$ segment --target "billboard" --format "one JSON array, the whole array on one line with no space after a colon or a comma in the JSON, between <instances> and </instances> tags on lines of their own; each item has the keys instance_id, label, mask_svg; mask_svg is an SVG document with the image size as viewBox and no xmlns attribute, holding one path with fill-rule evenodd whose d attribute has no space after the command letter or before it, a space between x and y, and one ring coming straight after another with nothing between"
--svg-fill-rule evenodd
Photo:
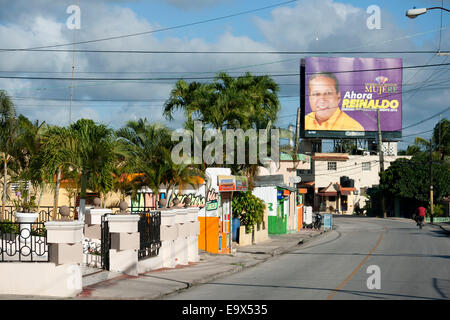
<instances>
[{"instance_id":1,"label":"billboard","mask_svg":"<svg viewBox=\"0 0 450 320\"><path fill-rule=\"evenodd\" d=\"M401 138L402 118L402 60L398 58L358 58L336 57L308 57L302 60L301 75L301 131L302 137L309 138L376 138L378 130L377 123L377 110L380 110L380 125L384 140Z\"/></svg>"}]
</instances>

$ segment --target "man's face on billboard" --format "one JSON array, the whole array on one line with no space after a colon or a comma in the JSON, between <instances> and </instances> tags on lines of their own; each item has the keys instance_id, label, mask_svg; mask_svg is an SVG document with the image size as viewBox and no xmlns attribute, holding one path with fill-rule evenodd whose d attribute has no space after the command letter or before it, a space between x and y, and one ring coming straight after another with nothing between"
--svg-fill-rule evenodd
<instances>
[{"instance_id":1,"label":"man's face on billboard","mask_svg":"<svg viewBox=\"0 0 450 320\"><path fill-rule=\"evenodd\" d=\"M319 76L309 81L309 97L310 105L312 110L315 114L316 120L320 123L324 122L329 119L339 106L340 100L341 100L340 93L336 92L335 81L331 78L324 76Z\"/></svg>"}]
</instances>

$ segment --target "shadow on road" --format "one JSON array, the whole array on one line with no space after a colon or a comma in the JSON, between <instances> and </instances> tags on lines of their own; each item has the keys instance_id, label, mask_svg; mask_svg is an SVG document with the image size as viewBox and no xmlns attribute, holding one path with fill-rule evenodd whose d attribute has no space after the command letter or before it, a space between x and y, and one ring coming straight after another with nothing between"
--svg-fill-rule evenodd
<instances>
[{"instance_id":1,"label":"shadow on road","mask_svg":"<svg viewBox=\"0 0 450 320\"><path fill-rule=\"evenodd\" d=\"M403 299L407 298L410 299L438 300L441 299L419 296L407 295L399 294L383 293L367 291L345 290L340 289L337 293L344 293L358 296L367 297L378 299L387 299L393 297L397 297ZM295 286L288 286L268 285L236 283L227 283L213 282L207 284L212 285L222 285L226 286L247 287L273 288L289 289L304 290L313 290L330 292L330 293L335 291L334 289L324 288L305 287Z\"/></svg>"},{"instance_id":2,"label":"shadow on road","mask_svg":"<svg viewBox=\"0 0 450 320\"><path fill-rule=\"evenodd\" d=\"M394 254L376 254L374 253L370 256L375 257L414 257L435 258L450 259L450 255L437 255L415 254L406 254L402 253ZM318 253L296 252L289 252L291 253L287 253L287 255L295 254L296 255L320 255L341 256L366 256L370 253Z\"/></svg>"}]
</instances>

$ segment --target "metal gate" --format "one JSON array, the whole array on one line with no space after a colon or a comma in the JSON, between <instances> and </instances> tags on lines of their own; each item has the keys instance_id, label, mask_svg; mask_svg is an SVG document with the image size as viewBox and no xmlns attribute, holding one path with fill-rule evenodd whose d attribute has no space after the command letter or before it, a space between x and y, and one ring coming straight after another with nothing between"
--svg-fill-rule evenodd
<instances>
[{"instance_id":1,"label":"metal gate","mask_svg":"<svg viewBox=\"0 0 450 320\"><path fill-rule=\"evenodd\" d=\"M110 266L110 256L109 256L111 245L111 236L109 232L109 227L107 217L108 214L106 214L102 216L101 223L101 263L102 269L107 270L109 270Z\"/></svg>"},{"instance_id":2,"label":"metal gate","mask_svg":"<svg viewBox=\"0 0 450 320\"><path fill-rule=\"evenodd\" d=\"M140 248L138 252L138 258L139 260L150 257L156 256L159 254L159 250L161 246L160 235L161 215L161 211L156 211L152 212L139 212L140 218L138 225L138 230L140 234Z\"/></svg>"}]
</instances>

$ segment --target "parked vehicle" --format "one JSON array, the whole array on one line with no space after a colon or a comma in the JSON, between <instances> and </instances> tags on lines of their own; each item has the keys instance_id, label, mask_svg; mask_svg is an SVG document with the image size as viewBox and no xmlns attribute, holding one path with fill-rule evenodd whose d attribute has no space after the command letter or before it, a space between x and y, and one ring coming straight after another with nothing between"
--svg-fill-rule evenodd
<instances>
[{"instance_id":1,"label":"parked vehicle","mask_svg":"<svg viewBox=\"0 0 450 320\"><path fill-rule=\"evenodd\" d=\"M322 221L323 219L321 214L320 213L316 213L315 216L314 221L310 220L310 223L303 223L303 227L306 228L312 229L312 228L316 229L320 229L321 225L322 225Z\"/></svg>"},{"instance_id":2,"label":"parked vehicle","mask_svg":"<svg viewBox=\"0 0 450 320\"><path fill-rule=\"evenodd\" d=\"M322 215L319 213L318 212L315 216L314 227L316 229L320 229L320 228L322 224Z\"/></svg>"}]
</instances>

